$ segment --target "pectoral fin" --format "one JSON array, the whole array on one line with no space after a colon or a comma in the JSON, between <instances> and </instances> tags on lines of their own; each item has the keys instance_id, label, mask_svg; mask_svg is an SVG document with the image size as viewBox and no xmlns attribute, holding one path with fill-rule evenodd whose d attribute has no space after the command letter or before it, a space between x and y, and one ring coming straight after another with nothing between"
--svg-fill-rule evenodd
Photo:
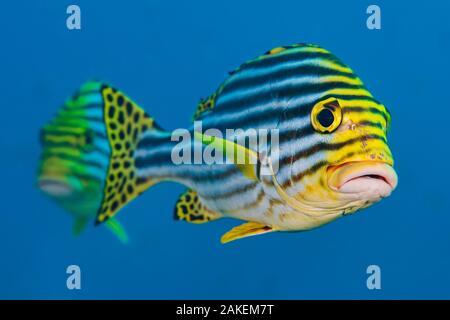
<instances>
[{"instance_id":1,"label":"pectoral fin","mask_svg":"<svg viewBox=\"0 0 450 320\"><path fill-rule=\"evenodd\" d=\"M255 181L258 180L257 175L257 169L258 157L258 153L234 142L218 137L206 135L199 132L194 132L194 137L201 141L204 145L211 145L217 150L221 152L236 165L243 175L250 179Z\"/></svg>"},{"instance_id":2,"label":"pectoral fin","mask_svg":"<svg viewBox=\"0 0 450 320\"><path fill-rule=\"evenodd\" d=\"M223 235L221 239L221 243L227 243L239 239L247 237L266 233L276 231L273 227L264 224L253 222L247 222L232 229Z\"/></svg>"}]
</instances>

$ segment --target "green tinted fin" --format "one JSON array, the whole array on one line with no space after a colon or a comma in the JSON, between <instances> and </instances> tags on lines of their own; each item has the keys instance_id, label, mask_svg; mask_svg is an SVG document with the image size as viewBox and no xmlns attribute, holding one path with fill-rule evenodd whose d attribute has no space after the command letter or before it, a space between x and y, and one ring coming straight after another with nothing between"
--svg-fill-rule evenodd
<instances>
[{"instance_id":1,"label":"green tinted fin","mask_svg":"<svg viewBox=\"0 0 450 320\"><path fill-rule=\"evenodd\" d=\"M197 193L194 191L189 189L180 196L176 203L174 211L174 220L184 220L191 223L197 224L204 223L215 220L223 216L221 214L208 209L205 205L202 204Z\"/></svg>"},{"instance_id":2,"label":"green tinted fin","mask_svg":"<svg viewBox=\"0 0 450 320\"><path fill-rule=\"evenodd\" d=\"M83 231L86 227L89 221L89 219L82 217L84 218L76 218L74 222L72 230L74 235L77 236L79 236Z\"/></svg>"},{"instance_id":3,"label":"green tinted fin","mask_svg":"<svg viewBox=\"0 0 450 320\"><path fill-rule=\"evenodd\" d=\"M109 218L105 223L106 227L123 243L128 243L129 239L126 230L118 220L114 218Z\"/></svg>"}]
</instances>

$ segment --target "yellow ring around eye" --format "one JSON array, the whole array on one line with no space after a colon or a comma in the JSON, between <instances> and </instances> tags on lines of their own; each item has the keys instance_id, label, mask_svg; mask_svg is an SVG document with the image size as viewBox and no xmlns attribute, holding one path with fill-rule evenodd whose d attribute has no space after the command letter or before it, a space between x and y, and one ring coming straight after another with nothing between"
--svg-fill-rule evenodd
<instances>
[{"instance_id":1,"label":"yellow ring around eye","mask_svg":"<svg viewBox=\"0 0 450 320\"><path fill-rule=\"evenodd\" d=\"M314 129L319 132L324 133L330 133L338 128L342 121L342 110L336 98L329 98L315 104L311 112L311 123ZM329 117L325 117L326 123L324 121L323 113L327 113L327 116L332 115L332 119Z\"/></svg>"}]
</instances>

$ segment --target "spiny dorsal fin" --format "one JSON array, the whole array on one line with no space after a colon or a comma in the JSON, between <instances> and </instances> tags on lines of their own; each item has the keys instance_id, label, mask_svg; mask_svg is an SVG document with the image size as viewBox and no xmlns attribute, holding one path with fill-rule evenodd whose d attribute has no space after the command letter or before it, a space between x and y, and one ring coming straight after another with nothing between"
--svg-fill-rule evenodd
<instances>
[{"instance_id":1,"label":"spiny dorsal fin","mask_svg":"<svg viewBox=\"0 0 450 320\"><path fill-rule=\"evenodd\" d=\"M235 69L227 73L232 76L240 71L244 67L252 62L267 58L273 56L284 53L285 51L294 49L295 50L309 50L312 52L327 52L327 51L317 46L317 45L301 43L284 46L275 47L254 59L247 61ZM209 97L205 99L201 99L193 116L193 120L197 119L204 113L213 109L215 105L216 98L220 93L224 86L224 83L218 90Z\"/></svg>"},{"instance_id":2,"label":"spiny dorsal fin","mask_svg":"<svg viewBox=\"0 0 450 320\"><path fill-rule=\"evenodd\" d=\"M195 121L197 119L204 113L213 109L214 108L216 96L216 92L212 94L212 95L205 99L201 99L193 116L193 120Z\"/></svg>"},{"instance_id":3,"label":"spiny dorsal fin","mask_svg":"<svg viewBox=\"0 0 450 320\"><path fill-rule=\"evenodd\" d=\"M107 130L107 134L111 149L111 153L104 191L104 195L103 200L98 212L96 224L100 223L115 215L120 209L150 186L156 182L151 180L143 182L138 180L135 164L134 152L138 142L138 138L141 133L153 128L158 130L159 128L149 116L145 112L123 93L107 85L103 85L101 91L104 104L104 119Z\"/></svg>"},{"instance_id":4,"label":"spiny dorsal fin","mask_svg":"<svg viewBox=\"0 0 450 320\"><path fill-rule=\"evenodd\" d=\"M276 47L271 49L271 50L266 51L263 56L274 55L278 54L287 50L298 48L310 48L314 50L324 50L322 49L316 45L312 44L301 43L297 43L295 44L289 45Z\"/></svg>"},{"instance_id":5,"label":"spiny dorsal fin","mask_svg":"<svg viewBox=\"0 0 450 320\"><path fill-rule=\"evenodd\" d=\"M197 224L204 223L215 220L223 216L219 213L209 210L206 206L202 204L196 192L190 189L180 195L180 196L176 203L174 211L174 220L184 220L188 222Z\"/></svg>"},{"instance_id":6,"label":"spiny dorsal fin","mask_svg":"<svg viewBox=\"0 0 450 320\"><path fill-rule=\"evenodd\" d=\"M317 52L325 53L329 53L328 51L316 45L312 44L300 43L295 44L276 47L269 50L255 59L249 60L239 67L236 71L238 71L248 65L256 61L259 61L264 59L271 58L277 56L297 52L302 52L319 53Z\"/></svg>"},{"instance_id":7,"label":"spiny dorsal fin","mask_svg":"<svg viewBox=\"0 0 450 320\"><path fill-rule=\"evenodd\" d=\"M276 47L272 49L267 51L265 54L266 55L273 55L284 51L287 50L287 47L280 46L282 47Z\"/></svg>"},{"instance_id":8,"label":"spiny dorsal fin","mask_svg":"<svg viewBox=\"0 0 450 320\"><path fill-rule=\"evenodd\" d=\"M247 237L266 233L276 231L273 227L263 224L255 222L248 222L235 227L226 233L221 237L221 243L227 243L239 239Z\"/></svg>"}]
</instances>

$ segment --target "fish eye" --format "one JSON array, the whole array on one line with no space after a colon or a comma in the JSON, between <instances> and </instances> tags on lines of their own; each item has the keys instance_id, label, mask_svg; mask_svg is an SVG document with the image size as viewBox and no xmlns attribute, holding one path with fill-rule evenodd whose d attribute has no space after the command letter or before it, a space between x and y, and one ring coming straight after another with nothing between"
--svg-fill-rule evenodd
<instances>
[{"instance_id":1,"label":"fish eye","mask_svg":"<svg viewBox=\"0 0 450 320\"><path fill-rule=\"evenodd\" d=\"M324 133L330 133L337 129L341 123L342 119L342 112L341 108L337 99L334 98L330 98L323 101L318 102L313 108L311 114L311 123L314 129L319 132Z\"/></svg>"}]
</instances>

